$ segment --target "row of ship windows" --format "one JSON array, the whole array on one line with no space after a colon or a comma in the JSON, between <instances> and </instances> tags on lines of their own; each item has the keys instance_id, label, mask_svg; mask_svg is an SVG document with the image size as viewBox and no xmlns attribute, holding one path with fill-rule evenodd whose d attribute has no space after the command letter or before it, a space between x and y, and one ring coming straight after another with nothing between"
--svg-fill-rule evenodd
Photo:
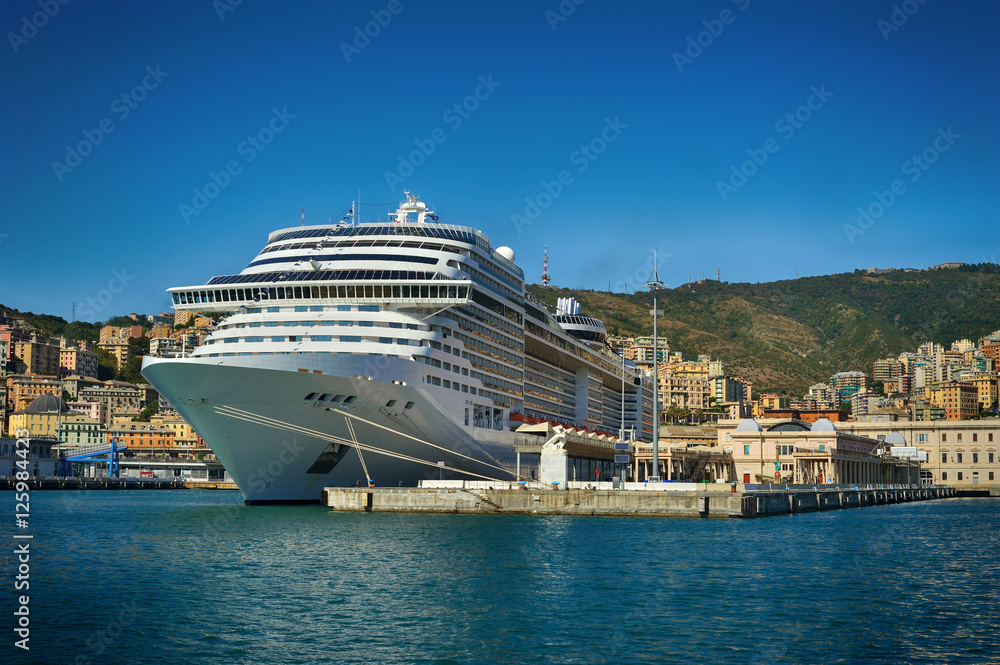
<instances>
[{"instance_id":1,"label":"row of ship windows","mask_svg":"<svg viewBox=\"0 0 1000 665\"><path fill-rule=\"evenodd\" d=\"M431 385L440 386L457 391L461 390L461 392L475 395L477 391L475 387L471 387L465 384L461 384L457 381L452 381L448 379L444 379L431 375L427 375L425 378L425 382Z\"/></svg>"},{"instance_id":2,"label":"row of ship windows","mask_svg":"<svg viewBox=\"0 0 1000 665\"><path fill-rule=\"evenodd\" d=\"M289 336L272 336L266 337L262 336L232 337L223 339L220 343L231 344L243 341L247 343L276 342L333 342L335 336L339 342L356 342L369 341L384 344L412 345L420 346L420 341L401 338L396 339L387 337L368 338L352 335L341 335L337 336L325 335L318 335L298 336L293 335ZM208 344L219 343L219 340L210 340Z\"/></svg>"},{"instance_id":3,"label":"row of ship windows","mask_svg":"<svg viewBox=\"0 0 1000 665\"><path fill-rule=\"evenodd\" d=\"M458 249L438 243L414 241L379 240L358 240L354 241L338 241L336 245L338 249L349 247L401 247L439 251L447 251L453 253L461 253ZM272 252L308 248L318 249L322 247L323 241L318 244L314 241L288 244L282 245L278 244L267 247L258 254L260 255Z\"/></svg>"},{"instance_id":4,"label":"row of ship windows","mask_svg":"<svg viewBox=\"0 0 1000 665\"><path fill-rule=\"evenodd\" d=\"M298 326L307 327L315 325L326 326L352 327L356 325L360 327L375 327L375 322L371 321L330 320L328 321L271 321L259 322L239 323L221 327L221 329L237 329L267 327L294 327ZM390 322L387 324L381 324L377 327L387 327L391 329L403 329L403 324L399 322ZM406 324L406 329L411 330L418 330L417 324Z\"/></svg>"},{"instance_id":5,"label":"row of ship windows","mask_svg":"<svg viewBox=\"0 0 1000 665\"><path fill-rule=\"evenodd\" d=\"M378 312L381 309L375 305L361 305L357 306L347 305L326 306L320 305L303 306L305 305L291 308L282 308L277 306L246 308L247 314L260 313L263 311L270 313L277 313L283 311L305 312L342 311Z\"/></svg>"},{"instance_id":6,"label":"row of ship windows","mask_svg":"<svg viewBox=\"0 0 1000 665\"><path fill-rule=\"evenodd\" d=\"M193 291L172 293L173 304L194 304L285 299L331 298L440 299L467 299L470 287L453 285L382 285L360 284L351 285L268 287Z\"/></svg>"},{"instance_id":7,"label":"row of ship windows","mask_svg":"<svg viewBox=\"0 0 1000 665\"><path fill-rule=\"evenodd\" d=\"M449 225L401 224L374 224L376 225L358 227L348 226L324 227L284 232L270 239L270 244L290 239L315 238L323 236L325 242L333 238L364 236L407 236L426 237L444 239L472 244L476 244L476 237L471 233L464 229L453 228Z\"/></svg>"},{"instance_id":8,"label":"row of ship windows","mask_svg":"<svg viewBox=\"0 0 1000 665\"><path fill-rule=\"evenodd\" d=\"M337 253L339 254L307 255L300 255L288 257L275 257L256 260L249 264L248 268L265 264L284 263L290 263L294 261L296 267L303 261L311 259L318 262L339 261L376 261L380 262L389 261L407 263L436 264L439 259L435 257L425 257L397 254Z\"/></svg>"},{"instance_id":9,"label":"row of ship windows","mask_svg":"<svg viewBox=\"0 0 1000 665\"><path fill-rule=\"evenodd\" d=\"M417 359L418 361L422 361L429 365L445 371L451 371L457 374L460 373L465 376L469 376L469 370L466 368L446 362L443 363L439 360L428 357L422 357Z\"/></svg>"}]
</instances>

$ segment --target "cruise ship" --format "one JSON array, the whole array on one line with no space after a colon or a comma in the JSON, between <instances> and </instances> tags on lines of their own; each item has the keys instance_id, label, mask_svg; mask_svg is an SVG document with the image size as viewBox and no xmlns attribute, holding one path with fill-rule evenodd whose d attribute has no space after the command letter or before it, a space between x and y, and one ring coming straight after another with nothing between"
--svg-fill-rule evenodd
<instances>
[{"instance_id":1,"label":"cruise ship","mask_svg":"<svg viewBox=\"0 0 1000 665\"><path fill-rule=\"evenodd\" d=\"M174 308L219 319L215 330L194 351L179 358L144 358L142 374L203 437L236 482L248 504L319 502L324 487L374 483L393 486L436 478L517 480L515 429L525 423L550 422L613 435L630 430L636 440L652 440L652 380L606 347L604 323L580 313L577 303L561 300L554 314L530 296L511 248L493 247L485 234L473 227L441 223L424 202L411 193L387 222L359 222L354 205L341 223L286 228L271 232L263 249L239 274L218 276L199 286L168 288Z\"/></svg>"}]
</instances>

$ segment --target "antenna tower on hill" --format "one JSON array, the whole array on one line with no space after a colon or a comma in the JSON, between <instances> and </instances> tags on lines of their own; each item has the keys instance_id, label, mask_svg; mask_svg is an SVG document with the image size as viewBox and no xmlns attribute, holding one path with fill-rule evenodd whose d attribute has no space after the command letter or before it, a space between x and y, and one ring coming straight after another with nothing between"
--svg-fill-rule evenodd
<instances>
[{"instance_id":1,"label":"antenna tower on hill","mask_svg":"<svg viewBox=\"0 0 1000 665\"><path fill-rule=\"evenodd\" d=\"M547 252L547 243L544 247L544 254L541 277L541 282L543 287L549 287L550 282L550 278L548 270L549 262Z\"/></svg>"}]
</instances>

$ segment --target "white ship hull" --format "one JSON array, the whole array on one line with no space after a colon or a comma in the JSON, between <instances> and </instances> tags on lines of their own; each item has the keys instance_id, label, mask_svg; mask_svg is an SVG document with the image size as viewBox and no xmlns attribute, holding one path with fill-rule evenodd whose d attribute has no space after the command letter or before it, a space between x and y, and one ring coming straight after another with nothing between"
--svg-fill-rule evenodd
<instances>
[{"instance_id":1,"label":"white ship hull","mask_svg":"<svg viewBox=\"0 0 1000 665\"><path fill-rule=\"evenodd\" d=\"M454 478L514 480L514 433L464 424L468 394L420 385L420 365L405 359L328 354L314 357L307 371L294 365L304 362L300 356L250 357L221 361L215 358L145 359L143 374L206 440L242 491L247 503L319 502L323 487L367 484L362 458L377 485L415 484L420 479Z\"/></svg>"},{"instance_id":2,"label":"white ship hull","mask_svg":"<svg viewBox=\"0 0 1000 665\"><path fill-rule=\"evenodd\" d=\"M411 484L422 478L515 479L515 428L520 420L556 422L612 433L634 427L640 440L652 424L652 404L636 369L603 348L606 331L601 321L582 315L573 299L558 302L561 314L555 317L525 292L523 272L509 247L493 248L485 234L473 227L437 223L437 216L409 192L390 223L357 223L353 205L347 223L284 228L271 233L265 246L239 274L215 276L204 284L169 289L176 310L215 317L216 323L194 322L210 332L186 358L144 360L143 374L211 446L249 502L319 501L324 486L352 486L370 476L380 485Z\"/></svg>"}]
</instances>

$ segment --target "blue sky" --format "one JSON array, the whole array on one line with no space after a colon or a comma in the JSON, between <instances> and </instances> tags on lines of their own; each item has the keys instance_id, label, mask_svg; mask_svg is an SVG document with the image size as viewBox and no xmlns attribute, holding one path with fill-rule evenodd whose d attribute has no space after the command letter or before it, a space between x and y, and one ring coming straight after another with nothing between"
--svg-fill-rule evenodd
<instances>
[{"instance_id":1,"label":"blue sky","mask_svg":"<svg viewBox=\"0 0 1000 665\"><path fill-rule=\"evenodd\" d=\"M510 245L531 282L537 282L547 242L554 285L631 291L648 276L653 249L659 253L661 279L675 287L700 272L729 281L767 281L870 267L924 267L946 261L998 260L999 146L1000 5L993 2L803 2L754 0L658 3L386 0L373 2L295 2L291 7L259 0L152 3L7 0L2 6L0 212L0 304L69 318L74 300L80 320L169 309L166 289L242 270L276 228L298 225L304 207L307 224L334 221L361 193L364 221L374 221L412 190L436 210L442 222L479 226L496 245Z\"/></svg>"}]
</instances>

